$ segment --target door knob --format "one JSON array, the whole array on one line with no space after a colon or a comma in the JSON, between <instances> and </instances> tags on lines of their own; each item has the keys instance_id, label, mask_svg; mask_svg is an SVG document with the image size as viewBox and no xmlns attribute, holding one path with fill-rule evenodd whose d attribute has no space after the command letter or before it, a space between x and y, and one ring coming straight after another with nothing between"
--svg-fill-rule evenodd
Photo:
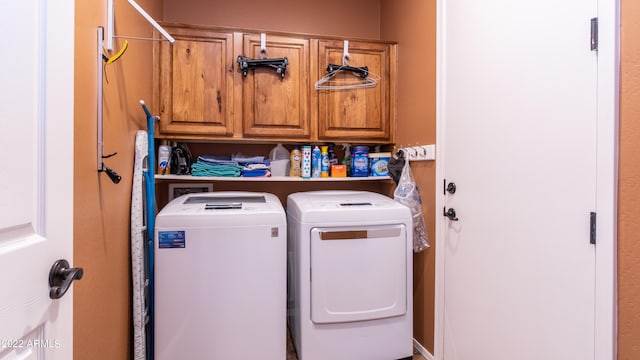
<instances>
[{"instance_id":1,"label":"door knob","mask_svg":"<svg viewBox=\"0 0 640 360\"><path fill-rule=\"evenodd\" d=\"M453 221L457 221L460 220L456 217L456 213L455 209L451 208L450 207L447 211L446 207L444 208L443 209L443 216L447 217L449 220Z\"/></svg>"},{"instance_id":2,"label":"door knob","mask_svg":"<svg viewBox=\"0 0 640 360\"><path fill-rule=\"evenodd\" d=\"M49 276L50 293L49 295L51 299L59 299L65 294L74 280L80 280L83 275L83 269L79 267L77 268L70 268L68 262L63 259L55 261L50 271Z\"/></svg>"},{"instance_id":3,"label":"door knob","mask_svg":"<svg viewBox=\"0 0 640 360\"><path fill-rule=\"evenodd\" d=\"M451 182L447 185L446 190L447 192L451 194L454 194L456 191L456 184L453 182Z\"/></svg>"}]
</instances>

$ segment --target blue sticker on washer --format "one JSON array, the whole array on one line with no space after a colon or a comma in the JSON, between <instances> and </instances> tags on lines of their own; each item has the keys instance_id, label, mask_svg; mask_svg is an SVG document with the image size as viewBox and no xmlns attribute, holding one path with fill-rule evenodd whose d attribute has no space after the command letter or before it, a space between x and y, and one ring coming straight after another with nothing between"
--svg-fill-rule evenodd
<instances>
[{"instance_id":1,"label":"blue sticker on washer","mask_svg":"<svg viewBox=\"0 0 640 360\"><path fill-rule=\"evenodd\" d=\"M159 248L163 249L164 248L185 248L186 243L185 238L185 231L162 231L158 233L159 237L158 242L159 240Z\"/></svg>"}]
</instances>

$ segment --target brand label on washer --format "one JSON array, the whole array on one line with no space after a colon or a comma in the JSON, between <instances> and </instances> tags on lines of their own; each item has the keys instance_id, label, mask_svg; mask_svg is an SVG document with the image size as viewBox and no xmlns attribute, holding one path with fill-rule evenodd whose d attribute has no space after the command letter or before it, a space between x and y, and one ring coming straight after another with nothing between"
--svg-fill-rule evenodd
<instances>
[{"instance_id":1,"label":"brand label on washer","mask_svg":"<svg viewBox=\"0 0 640 360\"><path fill-rule=\"evenodd\" d=\"M159 249L176 248L185 248L186 244L185 235L185 231L162 231L158 233Z\"/></svg>"}]
</instances>

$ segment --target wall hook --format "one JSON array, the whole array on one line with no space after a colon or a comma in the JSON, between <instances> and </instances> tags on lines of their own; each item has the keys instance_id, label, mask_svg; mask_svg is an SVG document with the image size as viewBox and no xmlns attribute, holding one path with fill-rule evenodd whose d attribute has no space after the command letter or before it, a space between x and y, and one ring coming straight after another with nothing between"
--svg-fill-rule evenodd
<instances>
[{"instance_id":1,"label":"wall hook","mask_svg":"<svg viewBox=\"0 0 640 360\"><path fill-rule=\"evenodd\" d=\"M435 160L435 144L425 145L419 145L403 147L402 143L398 151L398 152L402 151L407 158L412 161Z\"/></svg>"},{"instance_id":2,"label":"wall hook","mask_svg":"<svg viewBox=\"0 0 640 360\"><path fill-rule=\"evenodd\" d=\"M124 54L128 47L128 40L125 40L123 45L122 47L117 53L110 57L108 57L105 55L103 55L103 60L105 61L106 65L108 65L116 61L117 60Z\"/></svg>"},{"instance_id":3,"label":"wall hook","mask_svg":"<svg viewBox=\"0 0 640 360\"><path fill-rule=\"evenodd\" d=\"M259 56L261 60L264 60L266 57L266 33L261 33L260 36L260 51Z\"/></svg>"},{"instance_id":4,"label":"wall hook","mask_svg":"<svg viewBox=\"0 0 640 360\"><path fill-rule=\"evenodd\" d=\"M104 165L104 162L102 165L102 169L98 170L100 172L105 172L110 179L114 184L118 184L121 180L121 176L116 172L110 168Z\"/></svg>"},{"instance_id":5,"label":"wall hook","mask_svg":"<svg viewBox=\"0 0 640 360\"><path fill-rule=\"evenodd\" d=\"M343 66L347 66L349 65L348 63L350 59L349 48L349 42L348 40L344 40L343 43L343 51L342 64Z\"/></svg>"}]
</instances>

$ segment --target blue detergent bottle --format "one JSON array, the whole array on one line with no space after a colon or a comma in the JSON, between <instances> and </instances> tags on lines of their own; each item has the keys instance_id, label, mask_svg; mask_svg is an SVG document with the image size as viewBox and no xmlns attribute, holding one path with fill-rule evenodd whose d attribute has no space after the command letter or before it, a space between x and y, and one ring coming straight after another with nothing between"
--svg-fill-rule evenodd
<instances>
[{"instance_id":1,"label":"blue detergent bottle","mask_svg":"<svg viewBox=\"0 0 640 360\"><path fill-rule=\"evenodd\" d=\"M368 146L354 146L352 153L352 177L369 177L369 165Z\"/></svg>"}]
</instances>

